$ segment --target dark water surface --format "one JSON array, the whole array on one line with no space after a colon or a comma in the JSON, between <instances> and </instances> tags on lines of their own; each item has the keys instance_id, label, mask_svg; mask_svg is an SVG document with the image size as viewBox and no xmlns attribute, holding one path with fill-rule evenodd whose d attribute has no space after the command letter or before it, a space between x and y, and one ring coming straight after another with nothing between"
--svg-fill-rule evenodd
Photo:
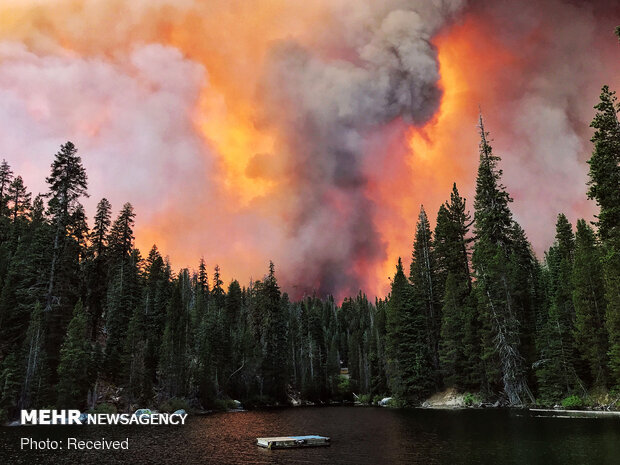
<instances>
[{"instance_id":1,"label":"dark water surface","mask_svg":"<svg viewBox=\"0 0 620 465\"><path fill-rule=\"evenodd\" d=\"M84 463L163 464L196 464L203 463L224 464L452 464L620 464L620 418L539 418L526 412L503 410L404 410L358 407L317 407L245 412L236 412L190 417L186 426L60 426L0 427L0 464L80 464ZM129 451L20 451L20 437L47 438L65 440L68 436L84 440L103 438L110 440L129 438ZM269 451L256 446L255 437L318 434L332 437L331 447Z\"/></svg>"}]
</instances>

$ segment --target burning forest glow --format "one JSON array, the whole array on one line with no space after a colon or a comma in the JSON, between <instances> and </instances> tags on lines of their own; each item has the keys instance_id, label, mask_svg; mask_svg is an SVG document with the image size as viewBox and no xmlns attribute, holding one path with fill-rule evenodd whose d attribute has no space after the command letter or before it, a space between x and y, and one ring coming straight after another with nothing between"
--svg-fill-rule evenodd
<instances>
[{"instance_id":1,"label":"burning forest glow","mask_svg":"<svg viewBox=\"0 0 620 465\"><path fill-rule=\"evenodd\" d=\"M361 289L371 295L384 296L398 256L408 259L418 210L422 203L432 221L455 181L472 208L477 160L477 114L481 106L505 172L505 183L515 199L513 210L539 254L552 242L554 217L563 210L571 221L594 214L594 206L584 199L592 108L602 84L620 88L620 59L612 31L620 17L619 7L612 2L577 3L553 0L528 5L510 1L488 2L393 0L383 2L344 0L285 1L163 0L4 0L0 8L0 152L34 192L44 191L48 165L60 144L71 139L79 149L89 175L88 214L102 195L108 197L116 211L128 200L137 211L136 243L144 255L155 242L176 268L195 266L202 255L212 268L218 262L226 279L261 278L271 258L276 264L283 287L297 297L305 292L334 293L338 299Z\"/></svg>"}]
</instances>

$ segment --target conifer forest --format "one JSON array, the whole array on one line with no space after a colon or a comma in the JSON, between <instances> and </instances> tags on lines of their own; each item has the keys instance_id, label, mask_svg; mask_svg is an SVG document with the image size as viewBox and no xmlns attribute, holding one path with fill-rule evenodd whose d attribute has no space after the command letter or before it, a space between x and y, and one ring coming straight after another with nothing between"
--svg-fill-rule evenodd
<instances>
[{"instance_id":1,"label":"conifer forest","mask_svg":"<svg viewBox=\"0 0 620 465\"><path fill-rule=\"evenodd\" d=\"M417 406L434 393L449 388L474 394L480 401L511 406L557 404L570 397L584 402L601 392L618 397L620 380L620 106L614 92L604 86L593 114L587 197L599 207L594 222L581 219L574 224L558 211L554 241L542 257L535 257L525 232L511 214L511 196L502 183L502 163L481 116L479 123L479 162L474 199L463 199L456 183L437 213L421 209L412 235L411 267L395 263L389 296L370 300L362 291L340 302L331 297L309 295L293 301L279 285L277 263L265 263L264 277L250 282L223 282L218 265L196 257L195 269L175 270L156 246L145 253L134 246L135 211L130 203L120 206L101 198L93 218L87 218L82 202L88 195L88 178L77 147L66 141L52 159L45 193L33 197L19 174L11 170L10 153L0 167L0 410L4 420L15 418L20 409L49 407L90 409L104 402L125 410L140 406L158 408L169 402L200 409L220 408L235 398L248 406L283 405L295 400L319 403L375 399L391 396L398 405Z\"/></svg>"}]
</instances>

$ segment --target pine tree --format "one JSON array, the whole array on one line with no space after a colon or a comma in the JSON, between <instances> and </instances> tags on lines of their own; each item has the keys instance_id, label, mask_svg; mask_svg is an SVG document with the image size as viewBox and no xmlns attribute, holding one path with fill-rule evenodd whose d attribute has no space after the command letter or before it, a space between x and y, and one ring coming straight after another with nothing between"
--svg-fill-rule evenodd
<instances>
[{"instance_id":1,"label":"pine tree","mask_svg":"<svg viewBox=\"0 0 620 465\"><path fill-rule=\"evenodd\" d=\"M7 209L8 198L7 197L7 192L13 178L13 173L7 161L4 158L0 164L0 216L6 215Z\"/></svg>"},{"instance_id":2,"label":"pine tree","mask_svg":"<svg viewBox=\"0 0 620 465\"><path fill-rule=\"evenodd\" d=\"M603 272L601 264L601 252L593 230L582 218L577 223L576 243L574 257L574 265L572 278L573 284L573 300L576 314L575 327L575 338L578 350L590 371L592 383L598 386L605 386L608 378L607 367L607 357L608 343L604 320L606 304L604 293L604 287Z\"/></svg>"},{"instance_id":3,"label":"pine tree","mask_svg":"<svg viewBox=\"0 0 620 465\"><path fill-rule=\"evenodd\" d=\"M620 123L618 119L618 114L620 107L614 92L610 91L609 86L603 86L600 97L600 101L594 108L598 111L590 125L596 130L591 140L594 144L594 151L588 162L590 166L588 198L595 200L600 209L597 222L599 234L603 242L616 241L620 238Z\"/></svg>"},{"instance_id":4,"label":"pine tree","mask_svg":"<svg viewBox=\"0 0 620 465\"><path fill-rule=\"evenodd\" d=\"M79 198L87 195L87 177L80 158L77 154L77 149L70 141L62 145L51 166L52 172L46 180L50 187L49 213L53 222L55 233L53 247L53 254L46 302L45 311L51 311L53 306L59 299L54 293L56 285L56 273L64 246L67 229L70 225L71 216L79 204Z\"/></svg>"},{"instance_id":5,"label":"pine tree","mask_svg":"<svg viewBox=\"0 0 620 465\"><path fill-rule=\"evenodd\" d=\"M87 317L80 300L75 307L73 317L69 324L65 339L60 350L60 362L58 368L58 408L81 408L86 405L87 395L91 382L89 375L89 368L92 352L87 333Z\"/></svg>"},{"instance_id":6,"label":"pine tree","mask_svg":"<svg viewBox=\"0 0 620 465\"><path fill-rule=\"evenodd\" d=\"M177 279L167 309L165 326L162 341L159 364L159 373L160 387L165 395L169 397L181 397L186 395L189 384L188 371L189 341L188 330L190 321L188 303L184 298L185 290L189 290L189 274L186 269L181 271Z\"/></svg>"},{"instance_id":7,"label":"pine tree","mask_svg":"<svg viewBox=\"0 0 620 465\"><path fill-rule=\"evenodd\" d=\"M467 282L467 287L471 290L471 282L469 261L470 245L473 239L469 237L469 229L471 225L471 217L466 208L466 200L460 196L457 186L453 184L450 201L440 206L437 218L437 225L435 231L434 249L438 264L437 265L440 281L445 281L449 272L457 275Z\"/></svg>"},{"instance_id":8,"label":"pine tree","mask_svg":"<svg viewBox=\"0 0 620 465\"><path fill-rule=\"evenodd\" d=\"M82 281L82 272L81 267L88 255L87 251L88 245L89 230L85 211L83 206L79 205L71 216L71 221L67 233L68 242L67 247L68 254L73 258L73 265L75 268L75 272L78 276L76 282Z\"/></svg>"},{"instance_id":9,"label":"pine tree","mask_svg":"<svg viewBox=\"0 0 620 465\"><path fill-rule=\"evenodd\" d=\"M221 278L219 265L215 265L213 280L213 286L210 293L207 297L207 304L208 310L204 321L206 336L205 346L208 347L210 369L213 375L215 388L216 392L220 390L224 375L224 359L228 356L225 353L225 347L222 341L225 337L225 329L223 325L225 310L225 303L226 295Z\"/></svg>"},{"instance_id":10,"label":"pine tree","mask_svg":"<svg viewBox=\"0 0 620 465\"><path fill-rule=\"evenodd\" d=\"M231 386L230 382L232 377L239 373L239 370L245 365L245 358L242 335L242 328L244 324L242 320L242 291L238 281L233 280L229 285L225 303L225 307L222 322L222 331L225 336L221 342L224 346L223 354L225 370L223 374L223 381L227 388Z\"/></svg>"},{"instance_id":11,"label":"pine tree","mask_svg":"<svg viewBox=\"0 0 620 465\"><path fill-rule=\"evenodd\" d=\"M556 226L556 247L550 264L553 290L550 318L557 325L563 349L562 363L564 373L573 373L574 353L574 343L573 336L575 312L572 299L573 290L572 279L572 274L574 259L575 238L570 224L564 214L559 214Z\"/></svg>"},{"instance_id":12,"label":"pine tree","mask_svg":"<svg viewBox=\"0 0 620 465\"><path fill-rule=\"evenodd\" d=\"M511 232L511 238L512 246L509 259L509 280L512 284L511 294L513 299L515 311L519 324L520 351L528 366L536 359L536 323L538 316L543 310L541 302L543 293L540 287L540 264L537 260L523 228L514 220ZM535 382L531 372L528 375L528 382Z\"/></svg>"},{"instance_id":13,"label":"pine tree","mask_svg":"<svg viewBox=\"0 0 620 465\"><path fill-rule=\"evenodd\" d=\"M103 197L98 204L94 218L94 225L90 235L90 239L89 258L86 269L88 294L87 297L87 306L89 317L89 331L92 341L96 340L100 330L100 322L103 312L103 305L107 291L108 275L107 262L108 234L111 223L111 205L107 199Z\"/></svg>"},{"instance_id":14,"label":"pine tree","mask_svg":"<svg viewBox=\"0 0 620 465\"><path fill-rule=\"evenodd\" d=\"M33 201L32 205L31 214L31 220L33 225L38 226L45 222L46 219L45 208L42 194L38 194Z\"/></svg>"},{"instance_id":15,"label":"pine tree","mask_svg":"<svg viewBox=\"0 0 620 465\"><path fill-rule=\"evenodd\" d=\"M260 307L266 318L264 329L264 337L265 345L263 362L264 386L264 393L279 401L284 401L286 397L286 385L288 377L287 370L287 326L286 317L288 310L283 304L280 289L275 276L275 265L270 260L269 273L265 278L261 290Z\"/></svg>"},{"instance_id":16,"label":"pine tree","mask_svg":"<svg viewBox=\"0 0 620 465\"><path fill-rule=\"evenodd\" d=\"M216 265L214 270L213 281L213 286L210 295L216 308L220 309L224 306L225 292L222 286L223 282L221 279L220 269L219 265Z\"/></svg>"},{"instance_id":17,"label":"pine tree","mask_svg":"<svg viewBox=\"0 0 620 465\"><path fill-rule=\"evenodd\" d=\"M213 405L217 395L216 376L216 369L213 354L217 335L211 330L216 327L215 323L214 312L210 312L208 298L208 289L203 289L199 278L197 285L197 296L194 305L194 325L196 329L195 334L193 350L197 364L194 369L194 383L197 390L197 395L204 408ZM202 260L200 264L205 264Z\"/></svg>"},{"instance_id":18,"label":"pine tree","mask_svg":"<svg viewBox=\"0 0 620 465\"><path fill-rule=\"evenodd\" d=\"M481 355L487 371L487 382L496 383L494 372L501 373L503 388L511 405L521 405L526 400L533 400L527 384L524 360L520 352L520 330L513 298L513 286L510 280L510 271L509 260L512 250L513 225L512 214L508 205L512 200L501 183L502 170L496 167L500 159L493 154L480 116L480 160L476 185L475 210L475 235L477 240L474 246L472 260L479 288L479 307L483 330L482 338L483 344Z\"/></svg>"},{"instance_id":19,"label":"pine tree","mask_svg":"<svg viewBox=\"0 0 620 465\"><path fill-rule=\"evenodd\" d=\"M571 393L581 384L576 368L577 362L574 347L574 323L575 313L573 303L573 289L572 278L574 257L575 241L571 226L564 214L559 214L556 226L556 241L546 255L546 264L548 271L548 313L545 324L541 329L538 342L540 359L537 365L537 375L539 382L539 391L541 399L546 402L552 402L562 398Z\"/></svg>"},{"instance_id":20,"label":"pine tree","mask_svg":"<svg viewBox=\"0 0 620 465\"><path fill-rule=\"evenodd\" d=\"M32 310L36 302L44 302L48 283L45 271L49 269L51 258L51 251L49 245L53 238L51 227L45 220L43 213L44 208L39 196L33 204L32 218L31 222L25 222L19 234L19 239L16 243L8 258L7 269L2 281L2 289L0 293L0 353L7 353L6 351L18 350L24 339ZM8 245L4 243L0 249Z\"/></svg>"},{"instance_id":21,"label":"pine tree","mask_svg":"<svg viewBox=\"0 0 620 465\"><path fill-rule=\"evenodd\" d=\"M454 274L450 273L445 283L444 304L442 310L442 319L440 349L440 360L443 379L446 386L461 388L466 385L464 364L468 363L464 353L465 332L465 320L468 315L466 304L467 288L463 286L463 282L458 282Z\"/></svg>"},{"instance_id":22,"label":"pine tree","mask_svg":"<svg viewBox=\"0 0 620 465\"><path fill-rule=\"evenodd\" d=\"M430 393L435 384L433 368L433 356L431 347L429 343L428 318L426 303L419 295L415 295L412 287L404 276L401 259L399 259L390 294L387 315L388 382L390 389L394 395L408 402L416 403L421 401L425 395ZM416 296L419 300L415 301Z\"/></svg>"},{"instance_id":23,"label":"pine tree","mask_svg":"<svg viewBox=\"0 0 620 465\"><path fill-rule=\"evenodd\" d=\"M113 224L108 237L108 243L110 250L110 259L114 262L121 263L128 258L133 248L134 237L133 230L136 215L133 210L133 206L129 203L125 203L118 217Z\"/></svg>"},{"instance_id":24,"label":"pine tree","mask_svg":"<svg viewBox=\"0 0 620 465\"><path fill-rule=\"evenodd\" d=\"M405 313L410 310L411 304L411 293L410 286L403 272L402 262L399 256L395 274L391 284L391 291L388 298L388 305L386 311L386 357L387 365L386 370L388 387L394 395L403 395L405 390L402 377L401 358L400 352L401 348L403 318Z\"/></svg>"},{"instance_id":25,"label":"pine tree","mask_svg":"<svg viewBox=\"0 0 620 465\"><path fill-rule=\"evenodd\" d=\"M204 296L208 297L209 292L209 288L208 275L206 269L206 265L204 259L205 258L201 258L199 263L198 282L200 291Z\"/></svg>"},{"instance_id":26,"label":"pine tree","mask_svg":"<svg viewBox=\"0 0 620 465\"><path fill-rule=\"evenodd\" d=\"M96 209L96 213L94 217L94 225L92 230L90 239L93 256L96 258L104 256L108 241L107 239L109 228L111 224L111 204L106 198L102 198L97 205Z\"/></svg>"},{"instance_id":27,"label":"pine tree","mask_svg":"<svg viewBox=\"0 0 620 465\"><path fill-rule=\"evenodd\" d=\"M105 350L105 366L107 374L115 381L120 381L123 373L121 369L126 335L131 317L140 302L141 280L141 269L142 259L137 249L133 249L130 255L120 264L112 268L112 278L108 286L106 302L106 313L105 332L107 336Z\"/></svg>"},{"instance_id":28,"label":"pine tree","mask_svg":"<svg viewBox=\"0 0 620 465\"><path fill-rule=\"evenodd\" d=\"M21 176L17 176L8 187L8 197L11 204L11 210L12 220L15 224L19 216L23 216L29 211L31 202L31 195L27 190L24 184Z\"/></svg>"},{"instance_id":29,"label":"pine tree","mask_svg":"<svg viewBox=\"0 0 620 465\"><path fill-rule=\"evenodd\" d=\"M108 373L116 377L120 376L117 369L120 365L123 352L124 341L128 325L135 308L139 304L140 294L139 284L140 278L140 264L141 260L138 251L134 252L133 245L134 238L133 231L135 214L131 205L126 203L111 228L108 239L108 255L110 270L110 279L108 286L106 304L106 322L105 327L107 335L106 350L106 364Z\"/></svg>"},{"instance_id":30,"label":"pine tree","mask_svg":"<svg viewBox=\"0 0 620 465\"><path fill-rule=\"evenodd\" d=\"M412 288L414 303L417 311L418 307L426 316L426 323L427 331L425 339L428 343L436 379L439 368L439 334L441 325L440 292L436 275L436 263L430 226L425 210L422 205L420 210L413 247L412 259L409 278Z\"/></svg>"},{"instance_id":31,"label":"pine tree","mask_svg":"<svg viewBox=\"0 0 620 465\"><path fill-rule=\"evenodd\" d=\"M471 282L469 263L469 245L472 239L468 237L470 222L470 216L466 209L465 199L461 197L454 183L450 201L439 207L434 244L438 267L437 274L445 289L442 301L442 313L439 354L441 370L445 385L460 388L471 387L471 373L476 370L478 349L475 334L467 334L475 330L474 313L470 306Z\"/></svg>"},{"instance_id":32,"label":"pine tree","mask_svg":"<svg viewBox=\"0 0 620 465\"><path fill-rule=\"evenodd\" d=\"M387 381L386 368L387 364L386 355L386 301L377 298L373 307L374 313L372 320L371 331L369 345L369 361L371 368L369 394L374 395L383 395L387 393Z\"/></svg>"},{"instance_id":33,"label":"pine tree","mask_svg":"<svg viewBox=\"0 0 620 465\"><path fill-rule=\"evenodd\" d=\"M171 271L164 261L155 244L151 249L146 260L143 293L140 308L143 309L146 340L145 359L145 381L144 392L150 391L151 387L157 382L157 368L159 364L160 349L162 337L165 325L166 309L171 293Z\"/></svg>"},{"instance_id":34,"label":"pine tree","mask_svg":"<svg viewBox=\"0 0 620 465\"><path fill-rule=\"evenodd\" d=\"M45 179L50 186L48 210L53 230L53 241L46 289L44 310L46 314L46 347L51 373L55 374L58 362L58 354L73 308L79 297L79 260L81 252L71 241L70 233L72 229L83 229L82 225L75 228L73 222L79 222L84 219L82 215L76 213L81 209L80 198L87 196L87 176L76 148L70 141L60 147L51 166L51 174Z\"/></svg>"},{"instance_id":35,"label":"pine tree","mask_svg":"<svg viewBox=\"0 0 620 465\"><path fill-rule=\"evenodd\" d=\"M606 309L606 325L609 335L609 363L612 383L620 386L620 123L618 119L619 105L615 96L615 92L611 92L608 87L604 85L600 97L600 101L594 108L598 111L591 124L595 131L592 141L595 149L589 161L589 186L588 197L596 200L600 208L597 224L603 248L603 267L605 287Z\"/></svg>"}]
</instances>

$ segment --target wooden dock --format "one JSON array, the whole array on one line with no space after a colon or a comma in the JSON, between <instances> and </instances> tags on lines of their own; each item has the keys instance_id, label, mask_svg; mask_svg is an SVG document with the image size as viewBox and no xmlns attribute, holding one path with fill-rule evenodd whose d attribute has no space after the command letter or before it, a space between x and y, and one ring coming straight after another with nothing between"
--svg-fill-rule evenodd
<instances>
[{"instance_id":1,"label":"wooden dock","mask_svg":"<svg viewBox=\"0 0 620 465\"><path fill-rule=\"evenodd\" d=\"M330 438L316 435L307 435L305 436L293 436L279 437L257 438L257 444L258 446L270 449L288 448L311 447L330 446Z\"/></svg>"}]
</instances>

